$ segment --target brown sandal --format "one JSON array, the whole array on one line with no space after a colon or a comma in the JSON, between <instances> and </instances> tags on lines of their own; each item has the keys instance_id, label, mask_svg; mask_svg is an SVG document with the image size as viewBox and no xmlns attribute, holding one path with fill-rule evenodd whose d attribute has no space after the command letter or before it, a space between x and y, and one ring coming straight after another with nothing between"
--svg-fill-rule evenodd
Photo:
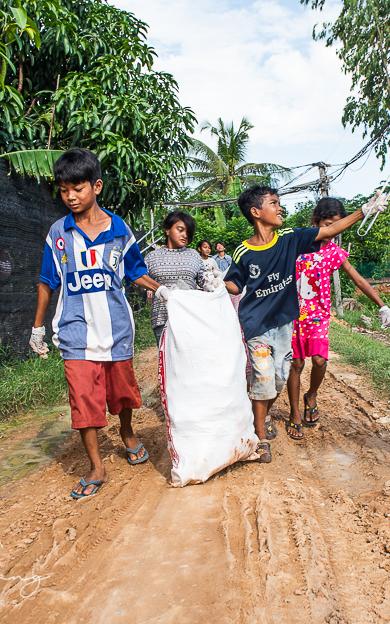
<instances>
[{"instance_id":1,"label":"brown sandal","mask_svg":"<svg viewBox=\"0 0 390 624\"><path fill-rule=\"evenodd\" d=\"M317 404L313 407L309 406L307 398L307 394L304 394L303 398L305 407L304 408L303 425L307 427L315 427L318 423L320 417L318 408ZM307 419L309 415L310 419ZM312 418L315 417L317 418Z\"/></svg>"},{"instance_id":2,"label":"brown sandal","mask_svg":"<svg viewBox=\"0 0 390 624\"><path fill-rule=\"evenodd\" d=\"M286 431L288 436L292 439L296 441L302 440L304 436L302 424L295 423L290 416L289 420L285 422ZM291 430L291 429L295 431L297 435L294 435Z\"/></svg>"}]
</instances>

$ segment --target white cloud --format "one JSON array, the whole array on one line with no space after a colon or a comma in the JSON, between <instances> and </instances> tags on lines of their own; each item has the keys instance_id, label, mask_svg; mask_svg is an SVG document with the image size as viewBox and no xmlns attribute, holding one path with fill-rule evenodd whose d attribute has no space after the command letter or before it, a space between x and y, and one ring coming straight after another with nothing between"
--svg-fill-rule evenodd
<instances>
[{"instance_id":1,"label":"white cloud","mask_svg":"<svg viewBox=\"0 0 390 624\"><path fill-rule=\"evenodd\" d=\"M149 41L157 50L156 68L172 73L179 84L181 103L193 109L200 123L206 120L215 122L217 118L238 123L244 115L256 126L252 130L248 159L261 161L268 160L292 165L326 158L335 153L338 161L350 156L362 146L362 138L341 127L342 110L350 88L350 79L341 72L340 63L333 48L326 48L323 42L314 42L311 35L314 23L334 17L340 8L335 0L328 2L327 14L319 15L301 6L297 0L264 0L260 1L204 0L112 0L115 5L130 11L149 24ZM366 183L370 190L380 176L378 163L370 159L371 174ZM355 176L355 181L362 186L361 176Z\"/></svg>"}]
</instances>

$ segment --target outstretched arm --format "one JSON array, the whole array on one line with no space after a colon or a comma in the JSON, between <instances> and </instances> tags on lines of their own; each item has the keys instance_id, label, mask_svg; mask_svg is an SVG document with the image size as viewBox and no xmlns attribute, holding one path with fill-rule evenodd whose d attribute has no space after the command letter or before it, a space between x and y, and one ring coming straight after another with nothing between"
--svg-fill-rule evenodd
<instances>
[{"instance_id":1,"label":"outstretched arm","mask_svg":"<svg viewBox=\"0 0 390 624\"><path fill-rule=\"evenodd\" d=\"M149 275L145 274L140 277L141 278L135 279L133 283L145 289L150 290L154 292L156 292L160 285L159 283L152 279Z\"/></svg>"},{"instance_id":2,"label":"outstretched arm","mask_svg":"<svg viewBox=\"0 0 390 624\"><path fill-rule=\"evenodd\" d=\"M363 218L363 211L359 208L358 210L334 223L328 226L318 228L320 229L315 240L320 241L324 239L329 239L333 238L350 227Z\"/></svg>"},{"instance_id":3,"label":"outstretched arm","mask_svg":"<svg viewBox=\"0 0 390 624\"><path fill-rule=\"evenodd\" d=\"M350 227L365 216L369 214L373 215L378 212L383 212L387 207L389 196L381 191L377 190L374 194L362 207L363 208L357 210L353 213L326 227L321 227L315 240L318 241L325 239L333 238Z\"/></svg>"},{"instance_id":4,"label":"outstretched arm","mask_svg":"<svg viewBox=\"0 0 390 624\"><path fill-rule=\"evenodd\" d=\"M384 302L380 297L378 293L358 271L352 266L348 260L346 260L341 267L352 281L353 281L360 290L377 305L381 308L385 306Z\"/></svg>"}]
</instances>

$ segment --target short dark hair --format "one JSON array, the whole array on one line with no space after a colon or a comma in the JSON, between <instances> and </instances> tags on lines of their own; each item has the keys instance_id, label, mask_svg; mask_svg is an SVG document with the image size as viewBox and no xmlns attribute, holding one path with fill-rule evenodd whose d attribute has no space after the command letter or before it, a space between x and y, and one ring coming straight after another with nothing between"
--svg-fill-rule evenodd
<instances>
[{"instance_id":1,"label":"short dark hair","mask_svg":"<svg viewBox=\"0 0 390 624\"><path fill-rule=\"evenodd\" d=\"M338 215L342 218L346 217L346 212L343 203L339 200L335 198L329 197L322 197L318 202L313 211L312 216L312 221L313 225L318 225L321 220L324 220L332 217Z\"/></svg>"},{"instance_id":2,"label":"short dark hair","mask_svg":"<svg viewBox=\"0 0 390 624\"><path fill-rule=\"evenodd\" d=\"M203 243L207 243L210 247L211 250L212 248L212 246L209 240L205 239L204 239L200 241L199 241L197 245L197 249L199 250L203 244Z\"/></svg>"},{"instance_id":3,"label":"short dark hair","mask_svg":"<svg viewBox=\"0 0 390 624\"><path fill-rule=\"evenodd\" d=\"M168 214L164 220L163 225L164 231L170 229L173 225L179 221L183 221L186 227L187 233L188 242L191 243L193 239L195 232L195 228L196 226L195 221L192 216L185 212L179 211L173 211Z\"/></svg>"},{"instance_id":4,"label":"short dark hair","mask_svg":"<svg viewBox=\"0 0 390 624\"><path fill-rule=\"evenodd\" d=\"M278 195L278 190L269 186L253 185L241 193L238 199L238 204L241 211L247 220L252 224L254 223L254 219L250 211L252 207L262 208L263 199L265 195L269 194L274 195Z\"/></svg>"},{"instance_id":5,"label":"short dark hair","mask_svg":"<svg viewBox=\"0 0 390 624\"><path fill-rule=\"evenodd\" d=\"M95 154L87 149L77 148L72 148L61 155L54 165L54 178L57 185L61 183L69 183L76 184L82 182L87 181L93 184L102 177L100 162Z\"/></svg>"},{"instance_id":6,"label":"short dark hair","mask_svg":"<svg viewBox=\"0 0 390 624\"><path fill-rule=\"evenodd\" d=\"M224 246L225 248L225 243L223 241L219 240L217 240L214 245L215 249L217 245L220 244Z\"/></svg>"}]
</instances>

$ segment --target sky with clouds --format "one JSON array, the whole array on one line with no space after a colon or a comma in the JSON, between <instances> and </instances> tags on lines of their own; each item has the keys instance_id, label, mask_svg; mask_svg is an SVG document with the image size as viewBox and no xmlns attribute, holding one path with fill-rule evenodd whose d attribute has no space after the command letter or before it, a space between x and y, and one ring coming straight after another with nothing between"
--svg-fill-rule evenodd
<instances>
[{"instance_id":1,"label":"sky with clouds","mask_svg":"<svg viewBox=\"0 0 390 624\"><path fill-rule=\"evenodd\" d=\"M312 31L315 24L335 17L339 10L338 0L327 0L325 13L320 14L300 5L297 0L172 0L111 0L112 4L129 11L149 25L148 41L159 55L154 68L172 73L179 85L181 103L193 109L200 124L206 120L214 123L218 117L237 124L245 115L255 127L251 132L247 161L274 162L289 166L321 161L340 164L356 153L366 142L361 133L342 128L341 120L343 108L351 86L349 77L343 74L334 49L312 40ZM359 193L368 193L387 175L380 171L379 164L373 153L367 160L363 159L354 164L331 189L332 194L349 197ZM302 193L285 201L290 206L296 201L305 199L309 194ZM212 146L213 141L205 131L201 134L195 133Z\"/></svg>"}]
</instances>

